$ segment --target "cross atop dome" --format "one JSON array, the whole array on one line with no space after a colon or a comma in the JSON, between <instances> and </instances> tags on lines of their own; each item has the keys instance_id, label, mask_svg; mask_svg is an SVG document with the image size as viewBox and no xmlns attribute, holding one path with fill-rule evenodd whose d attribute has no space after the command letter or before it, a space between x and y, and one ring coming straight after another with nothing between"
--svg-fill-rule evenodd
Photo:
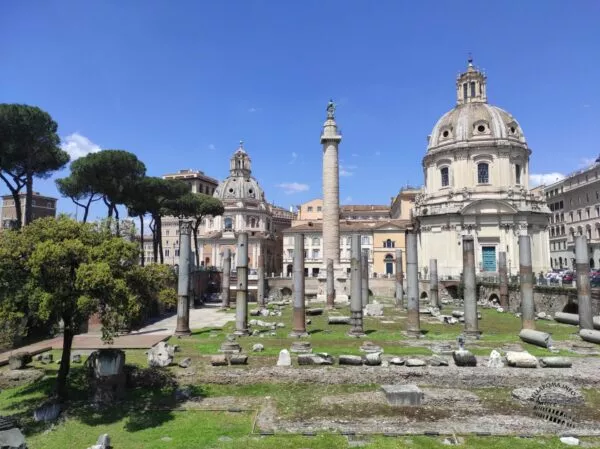
<instances>
[{"instance_id":1,"label":"cross atop dome","mask_svg":"<svg viewBox=\"0 0 600 449\"><path fill-rule=\"evenodd\" d=\"M486 77L479 69L474 66L472 56L469 52L467 70L459 75L458 74L456 87L457 89L457 105L476 102L483 103L487 103L487 94Z\"/></svg>"}]
</instances>

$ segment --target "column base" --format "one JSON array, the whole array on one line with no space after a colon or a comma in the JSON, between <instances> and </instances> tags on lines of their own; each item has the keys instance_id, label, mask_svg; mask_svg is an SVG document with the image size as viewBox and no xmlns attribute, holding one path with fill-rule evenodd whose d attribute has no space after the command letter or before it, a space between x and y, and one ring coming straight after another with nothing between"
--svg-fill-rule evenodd
<instances>
[{"instance_id":1,"label":"column base","mask_svg":"<svg viewBox=\"0 0 600 449\"><path fill-rule=\"evenodd\" d=\"M174 332L174 336L179 337L185 336L189 336L192 334L191 330L187 329L189 330L177 330Z\"/></svg>"},{"instance_id":2,"label":"column base","mask_svg":"<svg viewBox=\"0 0 600 449\"><path fill-rule=\"evenodd\" d=\"M289 337L294 338L302 338L309 337L310 335L308 332L304 331L291 331L289 335Z\"/></svg>"},{"instance_id":3,"label":"column base","mask_svg":"<svg viewBox=\"0 0 600 449\"><path fill-rule=\"evenodd\" d=\"M474 331L463 331L463 335L464 335L466 339L473 340L479 340L482 334L482 332L478 330Z\"/></svg>"},{"instance_id":4,"label":"column base","mask_svg":"<svg viewBox=\"0 0 600 449\"><path fill-rule=\"evenodd\" d=\"M362 330L350 330L347 334L347 336L357 338L366 337L367 334Z\"/></svg>"},{"instance_id":5,"label":"column base","mask_svg":"<svg viewBox=\"0 0 600 449\"><path fill-rule=\"evenodd\" d=\"M233 335L240 336L248 336L250 335L250 331L248 329L244 329L242 330L235 330L233 333Z\"/></svg>"},{"instance_id":6,"label":"column base","mask_svg":"<svg viewBox=\"0 0 600 449\"><path fill-rule=\"evenodd\" d=\"M423 338L423 334L421 330L419 329L417 330L410 330L402 331L401 333L405 336L411 338Z\"/></svg>"}]
</instances>

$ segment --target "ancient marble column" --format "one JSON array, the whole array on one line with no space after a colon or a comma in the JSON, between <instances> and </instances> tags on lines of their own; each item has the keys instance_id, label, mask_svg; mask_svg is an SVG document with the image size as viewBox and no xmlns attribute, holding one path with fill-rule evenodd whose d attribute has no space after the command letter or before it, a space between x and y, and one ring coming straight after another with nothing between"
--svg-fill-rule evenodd
<instances>
[{"instance_id":1,"label":"ancient marble column","mask_svg":"<svg viewBox=\"0 0 600 449\"><path fill-rule=\"evenodd\" d=\"M335 119L335 107L334 102L330 101L327 108L327 118L324 124L320 141L323 147L323 260L332 259L336 267L340 263L339 206L339 164L338 147L342 138L337 129L337 125Z\"/></svg>"},{"instance_id":2,"label":"ancient marble column","mask_svg":"<svg viewBox=\"0 0 600 449\"><path fill-rule=\"evenodd\" d=\"M308 336L306 329L305 306L305 283L304 260L304 234L294 234L293 272L293 317L292 330L290 334L291 337L301 337Z\"/></svg>"},{"instance_id":3,"label":"ancient marble column","mask_svg":"<svg viewBox=\"0 0 600 449\"><path fill-rule=\"evenodd\" d=\"M249 335L248 324L248 233L244 232L239 232L238 237L236 256L237 287L236 296L236 326L235 335Z\"/></svg>"},{"instance_id":4,"label":"ancient marble column","mask_svg":"<svg viewBox=\"0 0 600 449\"><path fill-rule=\"evenodd\" d=\"M179 336L184 335L190 335L191 331L189 325L189 301L190 255L191 251L190 238L192 225L190 220L180 220L180 233L178 281L178 296L177 319L175 334Z\"/></svg>"},{"instance_id":5,"label":"ancient marble column","mask_svg":"<svg viewBox=\"0 0 600 449\"><path fill-rule=\"evenodd\" d=\"M535 313L533 293L533 275L532 268L531 245L531 240L529 235L519 235L519 260L521 307L522 319L522 329L535 329Z\"/></svg>"},{"instance_id":6,"label":"ancient marble column","mask_svg":"<svg viewBox=\"0 0 600 449\"><path fill-rule=\"evenodd\" d=\"M361 242L359 234L352 234L351 243L351 302L350 306L351 316L351 328L348 335L358 337L365 335L363 328L362 286L361 265Z\"/></svg>"},{"instance_id":7,"label":"ancient marble column","mask_svg":"<svg viewBox=\"0 0 600 449\"><path fill-rule=\"evenodd\" d=\"M430 299L430 303L432 307L436 307L441 310L441 302L439 296L438 272L437 267L437 259L430 259L430 282L429 287Z\"/></svg>"},{"instance_id":8,"label":"ancient marble column","mask_svg":"<svg viewBox=\"0 0 600 449\"><path fill-rule=\"evenodd\" d=\"M396 306L403 307L404 288L403 286L404 278L402 256L402 250L398 248L395 252L396 260L395 286L396 298Z\"/></svg>"},{"instance_id":9,"label":"ancient marble column","mask_svg":"<svg viewBox=\"0 0 600 449\"><path fill-rule=\"evenodd\" d=\"M464 333L466 337L474 338L478 338L480 334L478 327L477 300L476 283L475 250L474 252L474 239L471 235L462 237L463 257L463 274L464 296Z\"/></svg>"},{"instance_id":10,"label":"ancient marble column","mask_svg":"<svg viewBox=\"0 0 600 449\"><path fill-rule=\"evenodd\" d=\"M587 241L586 235L575 236L576 273L577 276L576 283L578 298L578 305L579 323L580 329L594 329L593 322L593 315L591 301L591 291L589 275L589 263Z\"/></svg>"},{"instance_id":11,"label":"ancient marble column","mask_svg":"<svg viewBox=\"0 0 600 449\"><path fill-rule=\"evenodd\" d=\"M264 255L260 254L258 257L257 278L257 304L260 309L266 308L265 287L265 272Z\"/></svg>"},{"instance_id":12,"label":"ancient marble column","mask_svg":"<svg viewBox=\"0 0 600 449\"><path fill-rule=\"evenodd\" d=\"M326 293L327 309L335 309L335 295L334 272L333 259L327 259L326 274L327 277L326 282Z\"/></svg>"},{"instance_id":13,"label":"ancient marble column","mask_svg":"<svg viewBox=\"0 0 600 449\"><path fill-rule=\"evenodd\" d=\"M418 270L418 257L417 236L413 227L406 230L407 272L407 322L406 334L411 337L421 337L420 324Z\"/></svg>"},{"instance_id":14,"label":"ancient marble column","mask_svg":"<svg viewBox=\"0 0 600 449\"><path fill-rule=\"evenodd\" d=\"M224 308L230 308L230 286L231 264L231 251L227 247L224 251L223 261L222 284L221 292L222 306Z\"/></svg>"},{"instance_id":15,"label":"ancient marble column","mask_svg":"<svg viewBox=\"0 0 600 449\"><path fill-rule=\"evenodd\" d=\"M369 260L368 249L362 250L361 269L361 288L362 306L364 310L369 301Z\"/></svg>"},{"instance_id":16,"label":"ancient marble column","mask_svg":"<svg viewBox=\"0 0 600 449\"><path fill-rule=\"evenodd\" d=\"M505 311L509 310L508 282L507 267L506 256L506 252L500 251L498 255L499 259L499 285L500 301L500 305Z\"/></svg>"}]
</instances>

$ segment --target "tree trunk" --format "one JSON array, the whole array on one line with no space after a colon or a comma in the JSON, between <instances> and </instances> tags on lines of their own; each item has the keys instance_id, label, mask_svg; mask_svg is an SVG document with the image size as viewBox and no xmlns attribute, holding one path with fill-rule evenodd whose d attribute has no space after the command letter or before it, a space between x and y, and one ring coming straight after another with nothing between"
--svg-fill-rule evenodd
<instances>
[{"instance_id":1,"label":"tree trunk","mask_svg":"<svg viewBox=\"0 0 600 449\"><path fill-rule=\"evenodd\" d=\"M158 263L158 244L156 228L156 218L153 214L152 219L152 220L149 226L151 230L153 238L153 258L154 263Z\"/></svg>"},{"instance_id":2,"label":"tree trunk","mask_svg":"<svg viewBox=\"0 0 600 449\"><path fill-rule=\"evenodd\" d=\"M195 225L193 229L194 242L195 252L195 264L197 270L200 267L199 256L198 236L198 232L199 226L200 221L198 220Z\"/></svg>"},{"instance_id":3,"label":"tree trunk","mask_svg":"<svg viewBox=\"0 0 600 449\"><path fill-rule=\"evenodd\" d=\"M112 218L112 211L113 213L112 207L112 203L109 202L106 198L107 197L103 197L103 200L106 205L108 209L107 218Z\"/></svg>"},{"instance_id":4,"label":"tree trunk","mask_svg":"<svg viewBox=\"0 0 600 449\"><path fill-rule=\"evenodd\" d=\"M83 221L81 222L85 223L87 222L89 211L89 209L93 200L93 195L91 195L88 201L86 206L83 206L84 210Z\"/></svg>"},{"instance_id":5,"label":"tree trunk","mask_svg":"<svg viewBox=\"0 0 600 449\"><path fill-rule=\"evenodd\" d=\"M118 210L117 205L114 205L115 218L116 222L116 236L119 237L120 237L120 229L119 214Z\"/></svg>"},{"instance_id":6,"label":"tree trunk","mask_svg":"<svg viewBox=\"0 0 600 449\"><path fill-rule=\"evenodd\" d=\"M4 182L10 191L15 205L16 221L16 228L19 229L22 227L23 221L21 205L21 201L19 193L23 185L19 185L16 181L17 188L13 187L9 180L5 177L3 173L0 172L0 177Z\"/></svg>"},{"instance_id":7,"label":"tree trunk","mask_svg":"<svg viewBox=\"0 0 600 449\"><path fill-rule=\"evenodd\" d=\"M31 223L33 219L33 212L32 208L33 206L32 202L33 198L33 176L30 172L26 176L26 192L25 215L25 226Z\"/></svg>"},{"instance_id":8,"label":"tree trunk","mask_svg":"<svg viewBox=\"0 0 600 449\"><path fill-rule=\"evenodd\" d=\"M144 238L144 218L143 214L139 216L140 222L140 244L141 256L140 260L142 268L144 265L145 267L145 259Z\"/></svg>"},{"instance_id":9,"label":"tree trunk","mask_svg":"<svg viewBox=\"0 0 600 449\"><path fill-rule=\"evenodd\" d=\"M162 240L162 217L159 215L156 220L156 228L158 241L159 245L159 249L160 263L164 265L164 254Z\"/></svg>"},{"instance_id":10,"label":"tree trunk","mask_svg":"<svg viewBox=\"0 0 600 449\"><path fill-rule=\"evenodd\" d=\"M63 401L67 400L68 396L68 385L67 380L70 368L70 361L72 344L74 336L74 332L72 331L71 326L66 324L68 320L63 319L64 323L65 323L63 339L63 347L60 365L56 382L56 392L59 399Z\"/></svg>"}]
</instances>

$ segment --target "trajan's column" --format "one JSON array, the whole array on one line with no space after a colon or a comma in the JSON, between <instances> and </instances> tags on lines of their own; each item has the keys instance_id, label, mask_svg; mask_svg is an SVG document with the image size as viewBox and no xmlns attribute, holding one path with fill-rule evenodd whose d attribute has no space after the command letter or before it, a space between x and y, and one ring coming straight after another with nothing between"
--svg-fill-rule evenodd
<instances>
[{"instance_id":1,"label":"trajan's column","mask_svg":"<svg viewBox=\"0 0 600 449\"><path fill-rule=\"evenodd\" d=\"M337 125L335 121L335 105L331 99L327 107L327 118L324 124L320 141L323 146L323 247L323 259L325 262L329 259L333 260L334 265L334 269L339 267L340 262L339 209L339 168L338 145L342 138L337 129Z\"/></svg>"},{"instance_id":2,"label":"trajan's column","mask_svg":"<svg viewBox=\"0 0 600 449\"><path fill-rule=\"evenodd\" d=\"M335 119L335 105L331 99L327 107L327 118L324 124L320 140L323 147L323 229L322 233L323 239L323 267L320 271L319 294L319 299L325 299L326 281L326 267L328 258L334 262L335 294L337 299L347 299L346 284L346 275L340 267L340 223L339 218L340 214L339 195L339 164L338 147L342 137L339 133Z\"/></svg>"}]
</instances>

